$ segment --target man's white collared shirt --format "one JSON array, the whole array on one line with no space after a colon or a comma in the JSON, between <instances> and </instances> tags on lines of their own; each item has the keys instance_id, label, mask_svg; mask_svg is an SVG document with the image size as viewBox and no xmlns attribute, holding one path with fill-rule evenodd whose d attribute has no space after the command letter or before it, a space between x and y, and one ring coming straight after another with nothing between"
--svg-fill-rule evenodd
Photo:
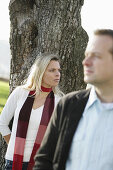
<instances>
[{"instance_id":1,"label":"man's white collared shirt","mask_svg":"<svg viewBox=\"0 0 113 170\"><path fill-rule=\"evenodd\" d=\"M101 103L96 94L95 91L94 87L92 87L89 98L84 111L83 114L73 138L71 147L68 159L66 165L66 170L113 170L113 103L111 103L105 104Z\"/></svg>"}]
</instances>

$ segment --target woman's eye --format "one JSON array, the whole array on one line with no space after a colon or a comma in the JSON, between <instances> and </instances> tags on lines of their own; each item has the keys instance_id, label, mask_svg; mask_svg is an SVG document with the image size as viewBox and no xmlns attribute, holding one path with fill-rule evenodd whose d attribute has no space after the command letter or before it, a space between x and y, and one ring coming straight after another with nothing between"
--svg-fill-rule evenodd
<instances>
[{"instance_id":1,"label":"woman's eye","mask_svg":"<svg viewBox=\"0 0 113 170\"><path fill-rule=\"evenodd\" d=\"M56 69L52 69L48 71L50 72L59 71L61 74L61 69L55 70Z\"/></svg>"},{"instance_id":2,"label":"woman's eye","mask_svg":"<svg viewBox=\"0 0 113 170\"><path fill-rule=\"evenodd\" d=\"M52 69L48 71L53 72L54 72L54 69Z\"/></svg>"}]
</instances>

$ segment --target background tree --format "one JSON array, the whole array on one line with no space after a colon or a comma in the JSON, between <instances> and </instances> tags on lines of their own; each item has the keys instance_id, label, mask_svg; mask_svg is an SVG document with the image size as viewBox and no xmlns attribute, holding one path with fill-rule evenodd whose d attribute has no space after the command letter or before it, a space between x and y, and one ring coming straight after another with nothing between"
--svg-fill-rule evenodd
<instances>
[{"instance_id":1,"label":"background tree","mask_svg":"<svg viewBox=\"0 0 113 170\"><path fill-rule=\"evenodd\" d=\"M12 58L11 58L10 81L10 91L12 91L14 87L21 84L22 80L25 79L29 69L34 61L37 55L43 52L58 53L60 57L61 61L62 73L61 81L60 85L64 93L85 88L85 85L83 81L82 61L84 56L84 52L88 39L87 33L83 29L81 25L81 15L80 17L81 8L85 0L10 0L9 8L10 14L11 27L10 36L10 46ZM0 163L1 169L4 169L4 160L3 160L6 147L4 140L0 140L0 150L1 154Z\"/></svg>"}]
</instances>

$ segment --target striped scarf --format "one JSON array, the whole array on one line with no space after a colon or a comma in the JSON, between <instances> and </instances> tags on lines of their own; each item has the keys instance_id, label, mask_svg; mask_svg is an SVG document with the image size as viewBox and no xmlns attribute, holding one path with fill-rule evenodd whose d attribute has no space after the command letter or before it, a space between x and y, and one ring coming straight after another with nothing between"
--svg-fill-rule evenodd
<instances>
[{"instance_id":1,"label":"striped scarf","mask_svg":"<svg viewBox=\"0 0 113 170\"><path fill-rule=\"evenodd\" d=\"M28 96L20 111L18 120L16 136L15 143L14 154L13 159L13 163L12 170L22 170L22 165L23 161L24 151L25 144L27 132L29 122L31 113L34 100L34 97L32 97L34 93L34 91L31 91ZM44 104L44 106L42 116L38 130L37 134L33 148L30 159L27 170L32 170L32 169L34 165L34 157L36 153L39 148L44 135L48 124L54 108L54 94L52 90L48 95Z\"/></svg>"}]
</instances>

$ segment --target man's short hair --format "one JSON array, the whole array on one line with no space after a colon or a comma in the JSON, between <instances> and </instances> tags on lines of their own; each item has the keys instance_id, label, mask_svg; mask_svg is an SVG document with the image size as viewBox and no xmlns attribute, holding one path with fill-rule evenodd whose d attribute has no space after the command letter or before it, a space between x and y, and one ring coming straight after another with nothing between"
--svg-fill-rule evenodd
<instances>
[{"instance_id":1,"label":"man's short hair","mask_svg":"<svg viewBox=\"0 0 113 170\"><path fill-rule=\"evenodd\" d=\"M103 35L110 36L113 40L113 30L109 29L98 29L94 31L94 35ZM111 50L110 48L110 52L113 56L113 46Z\"/></svg>"}]
</instances>

